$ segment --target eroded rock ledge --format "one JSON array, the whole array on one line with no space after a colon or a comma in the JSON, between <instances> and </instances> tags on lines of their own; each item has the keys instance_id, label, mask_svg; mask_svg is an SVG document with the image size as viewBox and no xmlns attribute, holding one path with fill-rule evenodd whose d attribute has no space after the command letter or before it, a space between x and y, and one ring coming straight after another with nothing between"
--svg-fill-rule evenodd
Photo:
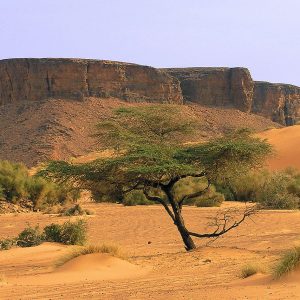
<instances>
[{"instance_id":1,"label":"eroded rock ledge","mask_svg":"<svg viewBox=\"0 0 300 300\"><path fill-rule=\"evenodd\" d=\"M0 60L0 105L26 100L37 101L49 98L58 98L82 100L88 97L105 98L117 98L131 102L147 101L152 102L181 104L187 102L192 102L204 105L223 107L233 107L245 112L258 114L284 125L292 125L300 121L300 87L284 84L274 84L266 82L256 82L252 80L249 70L245 68L176 68L156 69L151 67L128 63L85 59L14 59Z\"/></svg>"},{"instance_id":2,"label":"eroded rock ledge","mask_svg":"<svg viewBox=\"0 0 300 300\"><path fill-rule=\"evenodd\" d=\"M289 126L299 122L300 118L300 87L286 84L275 84L267 82L261 82L253 81L247 68L168 68L163 70L180 81L184 101L189 101L212 106L230 106L245 112L249 112L261 115L281 124Z\"/></svg>"},{"instance_id":3,"label":"eroded rock ledge","mask_svg":"<svg viewBox=\"0 0 300 300\"><path fill-rule=\"evenodd\" d=\"M117 62L95 60L73 59L9 59L0 61L0 105L17 101L28 100L36 101L47 98L57 98L76 99L80 100L86 97L113 97L131 101L144 101L174 103L182 103L182 96L178 80L161 71L151 67L144 66L133 64Z\"/></svg>"}]
</instances>

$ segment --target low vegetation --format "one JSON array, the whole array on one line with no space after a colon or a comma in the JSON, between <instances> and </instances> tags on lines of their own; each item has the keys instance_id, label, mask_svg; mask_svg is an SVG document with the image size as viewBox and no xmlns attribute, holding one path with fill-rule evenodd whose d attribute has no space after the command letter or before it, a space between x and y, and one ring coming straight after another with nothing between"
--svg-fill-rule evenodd
<instances>
[{"instance_id":1,"label":"low vegetation","mask_svg":"<svg viewBox=\"0 0 300 300\"><path fill-rule=\"evenodd\" d=\"M8 250L13 247L19 246L20 247L30 247L39 245L44 241L62 243L68 245L82 245L86 242L86 238L87 226L85 220L78 220L73 222L68 221L62 224L53 224L46 226L42 231L39 226L33 227L29 226L22 231L16 238L0 240L0 250Z\"/></svg>"},{"instance_id":2,"label":"low vegetation","mask_svg":"<svg viewBox=\"0 0 300 300\"><path fill-rule=\"evenodd\" d=\"M101 245L89 245L87 246L74 249L65 255L60 258L56 263L57 267L62 265L71 260L77 257L84 255L99 253L105 254L109 254L116 257L123 258L126 256L121 252L119 247L115 245L109 244L103 244Z\"/></svg>"},{"instance_id":3,"label":"low vegetation","mask_svg":"<svg viewBox=\"0 0 300 300\"><path fill-rule=\"evenodd\" d=\"M278 279L284 275L289 273L294 270L298 267L300 266L300 247L296 247L292 249L283 254L283 255L275 267L273 272L274 278Z\"/></svg>"},{"instance_id":4,"label":"low vegetation","mask_svg":"<svg viewBox=\"0 0 300 300\"><path fill-rule=\"evenodd\" d=\"M261 270L257 265L249 264L248 264L244 266L241 271L241 278L247 278L256 274L262 271Z\"/></svg>"},{"instance_id":5,"label":"low vegetation","mask_svg":"<svg viewBox=\"0 0 300 300\"><path fill-rule=\"evenodd\" d=\"M50 206L72 202L76 201L80 196L79 190L73 187L71 187L65 184L57 184L53 182L37 176L30 176L27 168L25 165L17 163L13 163L6 161L0 161L0 199L16 204L22 204L23 202L35 209L44 209Z\"/></svg>"},{"instance_id":6,"label":"low vegetation","mask_svg":"<svg viewBox=\"0 0 300 300\"><path fill-rule=\"evenodd\" d=\"M63 216L78 216L91 215L93 214L92 211L91 211L87 209L83 209L80 205L81 204L76 204L68 208L62 209L61 214Z\"/></svg>"},{"instance_id":7,"label":"low vegetation","mask_svg":"<svg viewBox=\"0 0 300 300\"><path fill-rule=\"evenodd\" d=\"M300 205L300 174L297 170L288 169L283 171L272 173L267 171L253 172L237 178L233 178L222 185L217 185L217 190L224 194L226 200L252 201L260 204L262 208L269 209L299 209Z\"/></svg>"},{"instance_id":8,"label":"low vegetation","mask_svg":"<svg viewBox=\"0 0 300 300\"><path fill-rule=\"evenodd\" d=\"M111 158L102 158L86 163L79 164L60 161L54 161L47 165L39 174L44 177L58 182L66 182L92 191L93 195L100 195L99 199L107 193L111 196L111 187L119 199L124 199L126 194L137 191L132 198L139 197L137 192L142 192L145 198L152 203L160 204L175 224L187 251L197 248L192 238L216 238L239 226L244 220L255 212L254 207L248 208L241 212L237 219L233 219L226 212L214 221L215 226L210 233L201 233L189 231L186 227L182 213L184 205L206 195L213 184L228 182L233 178L238 178L242 175L257 169L272 151L271 147L267 142L254 137L246 130L242 130L230 133L223 137L212 140L206 143L187 145L180 143L181 138L192 134L195 126L195 120L181 116L176 107L170 106L152 105L153 106L125 108L117 109L113 117L98 125L96 136L106 142L105 147L114 150L118 155ZM194 189L180 192L175 188L188 178L201 179L204 184L196 185ZM221 195L206 201L205 205L219 205L221 201ZM127 202L132 205L136 200L131 199Z\"/></svg>"}]
</instances>

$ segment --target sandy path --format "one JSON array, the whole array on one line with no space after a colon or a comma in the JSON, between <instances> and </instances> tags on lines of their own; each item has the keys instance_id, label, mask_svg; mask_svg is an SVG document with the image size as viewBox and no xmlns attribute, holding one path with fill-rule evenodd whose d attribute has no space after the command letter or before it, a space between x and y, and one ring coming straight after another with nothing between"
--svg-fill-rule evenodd
<instances>
[{"instance_id":1,"label":"sandy path","mask_svg":"<svg viewBox=\"0 0 300 300\"><path fill-rule=\"evenodd\" d=\"M134 278L124 278L112 280L94 280L54 283L41 286L22 282L22 277L31 276L36 279L53 269L53 265L57 258L67 251L69 247L58 245L49 245L25 249L14 249L0 253L0 274L4 274L9 284L0 286L0 299L159 299L295 299L300 298L300 287L293 281L263 284L259 282L253 285L239 279L240 270L245 264L256 262L267 267L272 265L282 251L291 247L299 241L300 223L300 212L286 211L268 211L262 212L236 230L207 247L200 247L197 251L186 253L176 230L160 206L136 207L124 207L120 205L100 204L89 204L85 206L93 210L96 214L87 218L89 226L89 242L114 242L127 252L130 263L141 268L152 268L146 275L139 274ZM22 229L27 223L44 225L53 222L63 222L68 218L37 214L0 215L0 237L14 235ZM185 207L185 215L189 228L204 231L209 217L214 214L217 208L205 208ZM9 278L20 278L18 284ZM26 255L22 251L29 251Z\"/></svg>"}]
</instances>

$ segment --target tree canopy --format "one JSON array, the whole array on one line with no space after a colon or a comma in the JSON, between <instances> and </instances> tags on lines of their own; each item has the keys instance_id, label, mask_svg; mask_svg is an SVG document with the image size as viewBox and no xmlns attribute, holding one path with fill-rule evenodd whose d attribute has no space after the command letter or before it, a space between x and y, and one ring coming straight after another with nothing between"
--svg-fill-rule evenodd
<instances>
[{"instance_id":1,"label":"tree canopy","mask_svg":"<svg viewBox=\"0 0 300 300\"><path fill-rule=\"evenodd\" d=\"M119 152L115 157L99 159L84 164L74 164L61 161L53 161L40 173L60 181L68 181L85 188L92 188L94 184L105 189L109 187L116 188L123 194L133 190L141 190L148 200L161 204L177 227L187 250L195 249L195 245L191 237L217 237L236 227L248 216L254 212L250 209L244 212L240 219L236 221L224 216L216 222L216 227L212 233L204 234L194 233L187 230L181 212L184 203L189 199L198 197L208 190L212 183L219 181L225 181L232 177L249 171L259 167L272 150L270 145L265 141L252 136L247 130L240 130L204 143L194 144L183 144L181 138L192 135L197 125L194 118L181 115L179 107L164 105L155 105L118 109L112 118L97 125L97 133L94 135L106 141L106 147L115 149ZM207 187L193 192L178 199L174 193L174 186L181 180L188 177L199 177L207 179Z\"/></svg>"}]
</instances>

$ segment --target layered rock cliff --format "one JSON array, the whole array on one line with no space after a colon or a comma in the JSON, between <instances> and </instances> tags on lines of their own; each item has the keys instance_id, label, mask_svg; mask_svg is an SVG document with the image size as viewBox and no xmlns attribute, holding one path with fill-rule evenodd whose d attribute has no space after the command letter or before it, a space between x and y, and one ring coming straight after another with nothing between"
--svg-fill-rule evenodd
<instances>
[{"instance_id":1,"label":"layered rock cliff","mask_svg":"<svg viewBox=\"0 0 300 300\"><path fill-rule=\"evenodd\" d=\"M165 69L162 69L172 76L178 79L180 82L183 95L185 101L189 101L201 104L216 106L233 106L245 112L250 112L252 104L254 83L253 82L249 71L244 68L169 68Z\"/></svg>"},{"instance_id":2,"label":"layered rock cliff","mask_svg":"<svg viewBox=\"0 0 300 300\"><path fill-rule=\"evenodd\" d=\"M253 112L270 118L274 121L284 125L290 126L296 124L300 119L300 87L295 86L286 84L275 84L267 82L255 82L254 91L254 95L252 109Z\"/></svg>"},{"instance_id":3,"label":"layered rock cliff","mask_svg":"<svg viewBox=\"0 0 300 300\"><path fill-rule=\"evenodd\" d=\"M180 81L183 97L185 102L191 101L200 104L211 105L209 106L233 107L245 112L250 112L261 115L281 124L289 126L295 124L300 118L300 87L284 84L276 84L265 82L256 82L252 80L250 73L248 69L242 68L168 68L163 70Z\"/></svg>"},{"instance_id":4,"label":"layered rock cliff","mask_svg":"<svg viewBox=\"0 0 300 300\"><path fill-rule=\"evenodd\" d=\"M36 101L47 98L84 99L84 97L114 97L134 102L139 101L144 101L174 103L182 103L182 95L178 80L161 71L154 68L140 65L125 63L107 61L74 59L9 59L0 61L0 105L17 101L28 100Z\"/></svg>"},{"instance_id":5,"label":"layered rock cliff","mask_svg":"<svg viewBox=\"0 0 300 300\"><path fill-rule=\"evenodd\" d=\"M151 67L128 63L96 60L78 59L8 59L0 61L0 105L8 104L26 100L33 101L39 101L47 98L81 100L91 97L98 98L116 98L130 102L151 102L180 104L190 102L211 106L226 107L232 107L245 112L258 114L284 125L294 125L300 118L300 88L296 86L263 82L254 82L247 68L176 68L156 69Z\"/></svg>"}]
</instances>

